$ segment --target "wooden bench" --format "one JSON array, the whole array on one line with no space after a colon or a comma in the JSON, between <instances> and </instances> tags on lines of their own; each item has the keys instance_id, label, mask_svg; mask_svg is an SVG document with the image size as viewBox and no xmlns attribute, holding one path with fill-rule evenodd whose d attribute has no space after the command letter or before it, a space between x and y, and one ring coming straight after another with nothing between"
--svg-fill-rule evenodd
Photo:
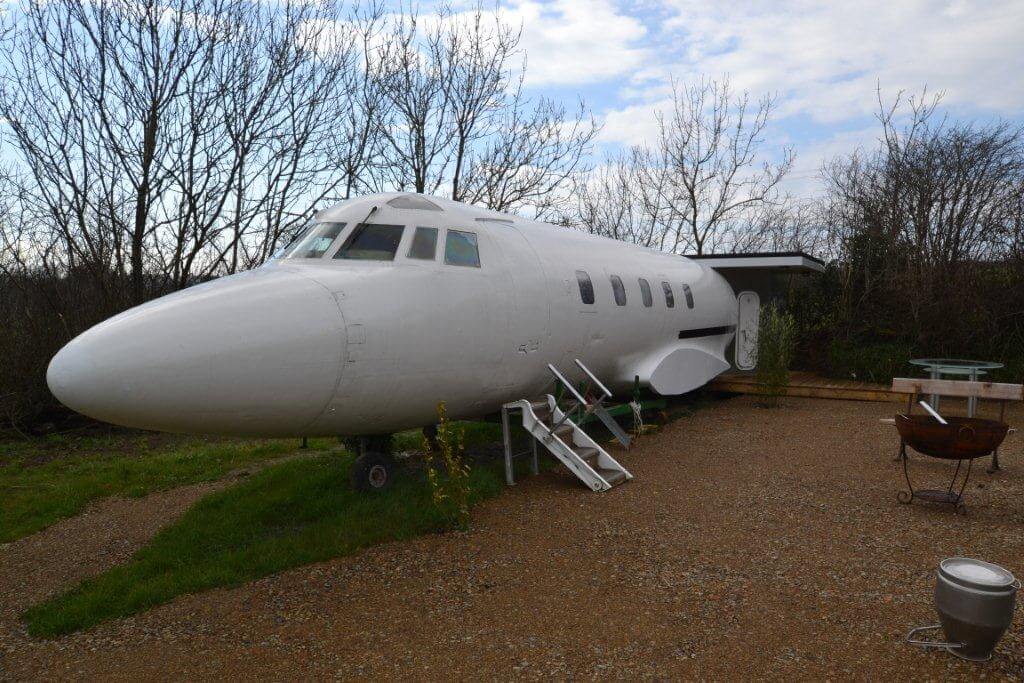
<instances>
[{"instance_id":1,"label":"wooden bench","mask_svg":"<svg viewBox=\"0 0 1024 683\"><path fill-rule=\"evenodd\" d=\"M907 414L911 412L920 395L936 395L962 398L998 401L1000 406L999 421L1004 422L1006 401L1024 401L1024 385L1020 384L917 378L894 378L891 387L893 393L907 394ZM993 472L999 469L998 449L992 453L992 461L988 471ZM895 425L895 419L884 420L882 421ZM1016 429L1011 429L1009 433L1014 433Z\"/></svg>"}]
</instances>

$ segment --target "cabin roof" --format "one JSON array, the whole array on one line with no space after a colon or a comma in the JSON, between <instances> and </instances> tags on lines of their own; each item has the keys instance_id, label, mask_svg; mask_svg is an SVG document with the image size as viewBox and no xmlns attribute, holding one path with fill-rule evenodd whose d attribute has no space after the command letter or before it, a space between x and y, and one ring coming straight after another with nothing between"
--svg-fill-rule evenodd
<instances>
[{"instance_id":1,"label":"cabin roof","mask_svg":"<svg viewBox=\"0 0 1024 683\"><path fill-rule=\"evenodd\" d=\"M716 270L771 270L795 272L823 272L825 268L825 262L802 251L787 251L783 252L769 252L728 254L685 255L685 257Z\"/></svg>"},{"instance_id":2,"label":"cabin roof","mask_svg":"<svg viewBox=\"0 0 1024 683\"><path fill-rule=\"evenodd\" d=\"M421 211L433 213L443 212L453 219L476 220L489 220L508 223L518 222L517 217L435 196L404 192L389 192L359 196L336 204L316 213L319 220L332 220L342 212L352 208L365 206L367 210L372 206L410 211Z\"/></svg>"}]
</instances>

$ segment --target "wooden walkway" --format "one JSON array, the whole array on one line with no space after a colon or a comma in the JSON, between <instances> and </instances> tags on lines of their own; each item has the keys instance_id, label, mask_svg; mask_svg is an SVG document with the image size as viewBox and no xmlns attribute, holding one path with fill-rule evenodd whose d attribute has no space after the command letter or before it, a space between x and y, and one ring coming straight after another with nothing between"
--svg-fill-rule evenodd
<instances>
[{"instance_id":1,"label":"wooden walkway","mask_svg":"<svg viewBox=\"0 0 1024 683\"><path fill-rule=\"evenodd\" d=\"M790 373L788 383L782 395L802 397L883 402L902 402L906 400L906 395L891 392L888 386L870 383L821 377L809 372L795 371ZM720 375L709 383L708 387L713 390L745 394L765 394L764 387L758 384L755 375L731 372Z\"/></svg>"}]
</instances>

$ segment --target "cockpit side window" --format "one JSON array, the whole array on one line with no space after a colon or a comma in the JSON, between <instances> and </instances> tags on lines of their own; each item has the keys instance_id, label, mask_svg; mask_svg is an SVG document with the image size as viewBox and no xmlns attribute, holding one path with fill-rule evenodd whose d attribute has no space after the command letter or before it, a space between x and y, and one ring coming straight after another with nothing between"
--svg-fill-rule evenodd
<instances>
[{"instance_id":1,"label":"cockpit side window","mask_svg":"<svg viewBox=\"0 0 1024 683\"><path fill-rule=\"evenodd\" d=\"M344 228L346 224L342 222L325 222L323 223L315 224L291 247L284 253L284 258L321 258Z\"/></svg>"},{"instance_id":2,"label":"cockpit side window","mask_svg":"<svg viewBox=\"0 0 1024 683\"><path fill-rule=\"evenodd\" d=\"M287 241L277 252L274 257L280 259L287 258L303 242L306 237L317 229L318 225L314 220L310 220L295 234L290 237ZM282 234L282 239L285 237Z\"/></svg>"},{"instance_id":3,"label":"cockpit side window","mask_svg":"<svg viewBox=\"0 0 1024 683\"><path fill-rule=\"evenodd\" d=\"M389 261L394 260L405 227L401 225L367 224L360 224L355 227L342 246L334 255L334 259L369 260Z\"/></svg>"},{"instance_id":4,"label":"cockpit side window","mask_svg":"<svg viewBox=\"0 0 1024 683\"><path fill-rule=\"evenodd\" d=\"M422 227L417 227L414 234L410 248L407 256L412 259L431 260L435 260L438 232L438 228Z\"/></svg>"},{"instance_id":5,"label":"cockpit side window","mask_svg":"<svg viewBox=\"0 0 1024 683\"><path fill-rule=\"evenodd\" d=\"M445 264L452 265L474 267L480 267L480 262L477 235L473 233L449 229L446 234L445 255Z\"/></svg>"},{"instance_id":6,"label":"cockpit side window","mask_svg":"<svg viewBox=\"0 0 1024 683\"><path fill-rule=\"evenodd\" d=\"M674 294L670 284L666 281L662 281L662 285L664 293L666 305L667 308L674 308Z\"/></svg>"}]
</instances>

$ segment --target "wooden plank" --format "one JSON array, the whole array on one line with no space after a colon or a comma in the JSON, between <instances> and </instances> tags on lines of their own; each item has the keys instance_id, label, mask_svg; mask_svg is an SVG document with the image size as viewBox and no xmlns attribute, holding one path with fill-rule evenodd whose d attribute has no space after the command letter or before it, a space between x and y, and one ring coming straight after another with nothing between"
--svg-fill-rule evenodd
<instances>
[{"instance_id":1,"label":"wooden plank","mask_svg":"<svg viewBox=\"0 0 1024 683\"><path fill-rule=\"evenodd\" d=\"M782 389L782 395L796 397L870 401L875 402L901 402L905 397L893 393L885 386L850 382L848 385L842 381L829 381L809 374L805 377L797 378L799 383L794 383L791 375L790 383ZM708 384L711 389L734 393L760 395L768 393L765 387L757 383L755 377L727 374L720 376Z\"/></svg>"},{"instance_id":2,"label":"wooden plank","mask_svg":"<svg viewBox=\"0 0 1024 683\"><path fill-rule=\"evenodd\" d=\"M1024 385L1016 384L936 379L910 378L894 378L891 390L896 393L909 394L935 394L943 396L964 397L975 397L996 400L1024 400Z\"/></svg>"}]
</instances>

